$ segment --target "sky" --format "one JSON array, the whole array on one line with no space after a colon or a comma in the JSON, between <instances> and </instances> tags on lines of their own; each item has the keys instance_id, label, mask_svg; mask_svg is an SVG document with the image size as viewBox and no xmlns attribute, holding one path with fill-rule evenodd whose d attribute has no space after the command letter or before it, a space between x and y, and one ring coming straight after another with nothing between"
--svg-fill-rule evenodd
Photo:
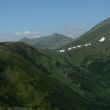
<instances>
[{"instance_id":1,"label":"sky","mask_svg":"<svg viewBox=\"0 0 110 110\"><path fill-rule=\"evenodd\" d=\"M76 34L87 31L89 29L101 21L109 17L110 16L109 12L110 8L110 0L0 0L0 38L1 42L3 40L16 39L21 36L38 37L45 35L48 35L54 33L62 33L73 36Z\"/></svg>"}]
</instances>

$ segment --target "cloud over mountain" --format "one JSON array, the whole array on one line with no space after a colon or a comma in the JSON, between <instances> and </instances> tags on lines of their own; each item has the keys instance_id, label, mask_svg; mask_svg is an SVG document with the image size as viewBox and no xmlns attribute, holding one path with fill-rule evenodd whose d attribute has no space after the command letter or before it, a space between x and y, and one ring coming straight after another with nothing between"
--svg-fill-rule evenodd
<instances>
[{"instance_id":1,"label":"cloud over mountain","mask_svg":"<svg viewBox=\"0 0 110 110\"><path fill-rule=\"evenodd\" d=\"M31 37L41 37L41 34L37 32L34 32L27 30L23 32L16 32L17 37L18 36Z\"/></svg>"},{"instance_id":2,"label":"cloud over mountain","mask_svg":"<svg viewBox=\"0 0 110 110\"><path fill-rule=\"evenodd\" d=\"M40 33L36 32L33 32L28 30L23 32L9 33L0 33L0 42L5 41L15 41L19 40L24 37L29 38L38 38L42 36Z\"/></svg>"}]
</instances>

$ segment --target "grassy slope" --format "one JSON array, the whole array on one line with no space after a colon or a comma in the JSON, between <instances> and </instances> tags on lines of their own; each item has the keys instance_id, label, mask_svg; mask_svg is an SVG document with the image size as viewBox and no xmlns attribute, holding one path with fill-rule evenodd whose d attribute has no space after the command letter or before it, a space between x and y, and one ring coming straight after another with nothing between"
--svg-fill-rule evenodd
<instances>
[{"instance_id":1,"label":"grassy slope","mask_svg":"<svg viewBox=\"0 0 110 110\"><path fill-rule=\"evenodd\" d=\"M73 82L74 83L78 85L80 89L84 91L85 94L89 101L92 101L93 105L94 106L90 106L90 110L106 110L110 109L110 99L109 101L110 93L110 85L109 87L110 81L110 59L110 18L106 19L108 20L105 20L93 28L88 32L73 42L63 47L64 48L68 48L68 47L80 44L84 44L90 42L93 44L92 46L88 47L83 47L78 49L72 50L62 54L58 54L61 56L66 58L63 59L66 61L68 61L69 64L79 66L79 69L75 68L68 72L67 77L69 77ZM98 41L102 36L106 37L106 39L103 43L99 43Z\"/></svg>"},{"instance_id":2,"label":"grassy slope","mask_svg":"<svg viewBox=\"0 0 110 110\"><path fill-rule=\"evenodd\" d=\"M66 45L61 48L66 48L72 46L82 44L95 42L101 38L102 37L110 33L110 18L107 19L101 22L97 25L95 26L87 32L72 42L67 44L68 45Z\"/></svg>"},{"instance_id":3,"label":"grassy slope","mask_svg":"<svg viewBox=\"0 0 110 110\"><path fill-rule=\"evenodd\" d=\"M70 51L66 52L66 54L65 55L68 60L73 61L74 64L80 64L81 61L83 61L84 57L91 55L103 55L101 56L109 55L109 51L110 45L109 47L110 37L110 18L107 19L95 26L89 31L74 41L68 44L61 48L68 49L66 48L73 46L71 47L78 45L83 44L83 45L87 43L92 43L92 46L88 47L84 47ZM104 42L103 43L99 43L98 40L102 37L104 36L106 38Z\"/></svg>"}]
</instances>

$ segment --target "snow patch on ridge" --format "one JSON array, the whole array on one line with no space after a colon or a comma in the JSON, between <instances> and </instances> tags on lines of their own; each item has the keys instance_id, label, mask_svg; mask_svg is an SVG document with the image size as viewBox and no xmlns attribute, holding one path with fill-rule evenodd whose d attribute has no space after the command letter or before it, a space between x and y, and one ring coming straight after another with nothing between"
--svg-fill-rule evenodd
<instances>
[{"instance_id":1,"label":"snow patch on ridge","mask_svg":"<svg viewBox=\"0 0 110 110\"><path fill-rule=\"evenodd\" d=\"M61 53L65 52L64 48L63 50L58 51Z\"/></svg>"},{"instance_id":2,"label":"snow patch on ridge","mask_svg":"<svg viewBox=\"0 0 110 110\"><path fill-rule=\"evenodd\" d=\"M75 49L78 47L75 46L71 48Z\"/></svg>"},{"instance_id":3,"label":"snow patch on ridge","mask_svg":"<svg viewBox=\"0 0 110 110\"><path fill-rule=\"evenodd\" d=\"M92 45L92 43L87 43L83 45L80 44L72 47L67 48L68 51L70 51L70 50L79 48L83 47L87 47ZM105 37L103 37L98 40L100 42L104 42L105 41ZM62 53L66 51L66 49L62 49L64 50L59 50L60 53Z\"/></svg>"},{"instance_id":4,"label":"snow patch on ridge","mask_svg":"<svg viewBox=\"0 0 110 110\"><path fill-rule=\"evenodd\" d=\"M71 47L69 48L68 49L68 50L72 50L72 47Z\"/></svg>"},{"instance_id":5,"label":"snow patch on ridge","mask_svg":"<svg viewBox=\"0 0 110 110\"><path fill-rule=\"evenodd\" d=\"M89 43L87 44L82 45L86 47L88 46L91 46L93 44Z\"/></svg>"},{"instance_id":6,"label":"snow patch on ridge","mask_svg":"<svg viewBox=\"0 0 110 110\"><path fill-rule=\"evenodd\" d=\"M103 37L98 41L100 42L104 42L105 41L105 37Z\"/></svg>"},{"instance_id":7,"label":"snow patch on ridge","mask_svg":"<svg viewBox=\"0 0 110 110\"><path fill-rule=\"evenodd\" d=\"M82 45L77 45L77 48L80 48L81 46Z\"/></svg>"}]
</instances>

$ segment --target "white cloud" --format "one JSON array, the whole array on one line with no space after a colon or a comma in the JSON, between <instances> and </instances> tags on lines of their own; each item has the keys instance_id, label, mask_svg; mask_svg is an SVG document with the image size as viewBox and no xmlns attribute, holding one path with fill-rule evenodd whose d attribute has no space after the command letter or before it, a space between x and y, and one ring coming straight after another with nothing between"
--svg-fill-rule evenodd
<instances>
[{"instance_id":1,"label":"white cloud","mask_svg":"<svg viewBox=\"0 0 110 110\"><path fill-rule=\"evenodd\" d=\"M41 37L41 34L37 32L34 32L27 30L23 32L16 32L16 35L19 36L29 37L31 38L34 37L32 38Z\"/></svg>"},{"instance_id":2,"label":"white cloud","mask_svg":"<svg viewBox=\"0 0 110 110\"><path fill-rule=\"evenodd\" d=\"M24 37L29 38L38 38L43 36L37 32L32 32L27 30L27 31L22 32L10 33L0 33L0 42L9 41L18 41Z\"/></svg>"},{"instance_id":3,"label":"white cloud","mask_svg":"<svg viewBox=\"0 0 110 110\"><path fill-rule=\"evenodd\" d=\"M35 32L31 32L27 30L28 31L26 31L22 34L26 35L30 35L34 33Z\"/></svg>"}]
</instances>

